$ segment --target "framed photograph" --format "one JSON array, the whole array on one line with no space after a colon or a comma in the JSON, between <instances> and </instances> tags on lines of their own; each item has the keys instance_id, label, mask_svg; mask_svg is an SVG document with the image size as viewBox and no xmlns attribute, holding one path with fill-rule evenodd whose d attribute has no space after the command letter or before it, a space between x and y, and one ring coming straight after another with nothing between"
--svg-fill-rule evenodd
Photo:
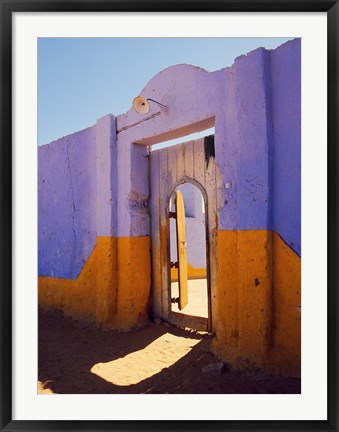
<instances>
[{"instance_id":1,"label":"framed photograph","mask_svg":"<svg viewBox=\"0 0 339 432\"><path fill-rule=\"evenodd\" d=\"M1 430L337 430L337 159L338 1L254 1L186 3L104 1L100 2L1 1L2 78L1 83L2 166L1 211Z\"/></svg>"}]
</instances>

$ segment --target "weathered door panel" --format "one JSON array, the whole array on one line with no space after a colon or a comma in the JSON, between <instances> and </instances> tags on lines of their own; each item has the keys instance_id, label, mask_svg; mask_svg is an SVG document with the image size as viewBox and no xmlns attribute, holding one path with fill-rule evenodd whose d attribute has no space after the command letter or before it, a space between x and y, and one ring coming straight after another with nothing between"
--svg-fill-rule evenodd
<instances>
[{"instance_id":1,"label":"weathered door panel","mask_svg":"<svg viewBox=\"0 0 339 432\"><path fill-rule=\"evenodd\" d=\"M187 262L186 232L185 215L185 209L183 197L181 191L177 189L175 198L176 218L177 247L178 265L178 274L179 296L179 310L182 310L188 303L188 285Z\"/></svg>"},{"instance_id":2,"label":"weathered door panel","mask_svg":"<svg viewBox=\"0 0 339 432\"><path fill-rule=\"evenodd\" d=\"M159 151L154 151L150 160L150 174L151 194L150 198L151 218L151 231L152 253L151 255L152 259L152 294L153 312L156 317L163 317L164 313L163 309L162 292L162 279L161 275L162 257L160 247L160 204L161 206L160 197L160 184L159 177L160 179L159 164Z\"/></svg>"}]
</instances>

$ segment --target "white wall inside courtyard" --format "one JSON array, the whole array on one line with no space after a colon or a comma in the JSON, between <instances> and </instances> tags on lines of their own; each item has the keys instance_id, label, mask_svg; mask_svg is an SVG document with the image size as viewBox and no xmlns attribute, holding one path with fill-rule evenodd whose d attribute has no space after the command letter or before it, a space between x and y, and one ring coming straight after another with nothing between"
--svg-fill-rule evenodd
<instances>
[{"instance_id":1,"label":"white wall inside courtyard","mask_svg":"<svg viewBox=\"0 0 339 432\"><path fill-rule=\"evenodd\" d=\"M187 263L196 268L206 268L206 243L205 220L205 216L203 198L201 193L197 187L190 183L186 183L175 188L181 191L183 195L185 206L185 214L187 245ZM175 218L170 218L170 233L171 255L171 262L177 262L177 250ZM171 200L170 207L170 211L175 211L174 202L175 191L174 190Z\"/></svg>"}]
</instances>

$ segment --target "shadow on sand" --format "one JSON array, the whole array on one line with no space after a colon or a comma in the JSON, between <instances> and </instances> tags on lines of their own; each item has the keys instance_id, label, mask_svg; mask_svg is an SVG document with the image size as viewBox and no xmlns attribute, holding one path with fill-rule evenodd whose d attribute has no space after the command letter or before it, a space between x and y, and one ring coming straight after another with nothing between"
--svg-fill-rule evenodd
<instances>
[{"instance_id":1,"label":"shadow on sand","mask_svg":"<svg viewBox=\"0 0 339 432\"><path fill-rule=\"evenodd\" d=\"M189 393L219 393L223 394L230 393L236 394L243 393L300 393L300 380L289 378L269 378L257 380L246 377L227 370L220 374L216 372L202 372L202 368L211 363L218 361L209 350L210 336L161 324L156 325L150 324L146 327L125 333L101 330L95 327L85 325L64 316L61 310L47 311L39 310L38 359L38 378L48 393L75 394L101 394L128 393L132 394L151 393ZM91 372L94 365L111 362L142 350L166 334L186 338L191 347L188 352L172 364L163 356L163 366L159 372L134 384L128 385L115 385ZM157 354L161 355L160 349Z\"/></svg>"}]
</instances>

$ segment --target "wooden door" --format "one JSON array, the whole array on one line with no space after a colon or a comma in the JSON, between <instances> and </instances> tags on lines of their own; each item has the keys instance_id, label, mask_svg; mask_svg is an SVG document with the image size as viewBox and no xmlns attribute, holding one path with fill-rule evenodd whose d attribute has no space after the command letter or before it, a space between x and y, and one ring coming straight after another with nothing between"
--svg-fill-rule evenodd
<instances>
[{"instance_id":1,"label":"wooden door","mask_svg":"<svg viewBox=\"0 0 339 432\"><path fill-rule=\"evenodd\" d=\"M178 261L178 276L179 296L178 305L180 310L184 309L188 302L188 283L187 260L187 253L186 234L185 213L185 209L183 197L181 191L177 189L175 198L176 222L177 251Z\"/></svg>"},{"instance_id":2,"label":"wooden door","mask_svg":"<svg viewBox=\"0 0 339 432\"><path fill-rule=\"evenodd\" d=\"M217 202L216 167L214 157L214 137L212 136L149 152L150 154L150 194L152 259L152 281L153 315L173 324L199 330L213 331L213 317L214 303L216 296L217 266L217 221L218 217ZM194 183L200 190L205 200L206 252L208 296L208 318L185 315L171 310L170 246L169 238L170 228L169 200L177 186L187 182ZM185 301L183 295L182 302L183 307Z\"/></svg>"}]
</instances>

